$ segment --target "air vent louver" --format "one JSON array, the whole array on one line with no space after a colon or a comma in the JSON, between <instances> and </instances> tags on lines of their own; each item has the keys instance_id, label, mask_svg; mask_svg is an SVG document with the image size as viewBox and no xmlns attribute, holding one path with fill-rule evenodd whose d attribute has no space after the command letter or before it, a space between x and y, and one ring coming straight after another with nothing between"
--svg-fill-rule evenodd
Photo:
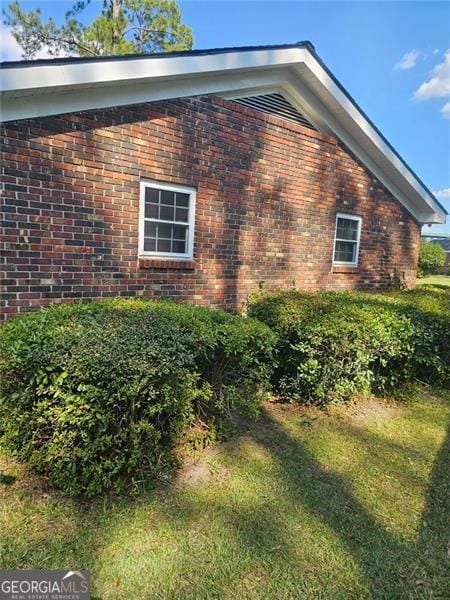
<instances>
[{"instance_id":1,"label":"air vent louver","mask_svg":"<svg viewBox=\"0 0 450 600\"><path fill-rule=\"evenodd\" d=\"M258 95L239 98L234 99L235 102L262 112L267 113L292 122L298 123L303 126L315 130L316 129L298 109L291 104L284 96L278 93L271 93L273 94Z\"/></svg>"}]
</instances>

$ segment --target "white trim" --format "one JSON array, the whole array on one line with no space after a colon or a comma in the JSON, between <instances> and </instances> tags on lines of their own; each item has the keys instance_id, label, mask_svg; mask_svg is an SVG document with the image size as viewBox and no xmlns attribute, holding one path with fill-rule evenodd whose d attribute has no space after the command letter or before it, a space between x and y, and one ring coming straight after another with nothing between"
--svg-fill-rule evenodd
<instances>
[{"instance_id":1,"label":"white trim","mask_svg":"<svg viewBox=\"0 0 450 600\"><path fill-rule=\"evenodd\" d=\"M243 89L264 90L266 85L271 87L280 85L286 77L284 72L272 70L263 72L242 74L238 73L230 75L193 76L189 78L181 77L173 81L157 80L146 83L139 82L129 84L125 81L113 87L92 85L88 88L80 86L61 91L37 93L16 94L12 95L5 93L1 96L1 121L8 121L118 106L125 106L139 103L208 94L222 94L234 88L238 94Z\"/></svg>"},{"instance_id":2,"label":"white trim","mask_svg":"<svg viewBox=\"0 0 450 600\"><path fill-rule=\"evenodd\" d=\"M108 86L129 84L169 77L191 77L199 74L224 73L247 69L275 67L292 65L298 62L299 58L305 59L306 48L294 47L279 49L258 49L251 51L237 51L200 55L191 54L171 56L134 57L103 60L99 59L86 62L75 62L48 64L34 64L21 65L19 61L16 67L10 66L2 71L1 76L2 90L6 92L15 91L33 91L37 88L50 88L54 91L79 86L103 85Z\"/></svg>"},{"instance_id":3,"label":"white trim","mask_svg":"<svg viewBox=\"0 0 450 600\"><path fill-rule=\"evenodd\" d=\"M148 57L66 63L44 63L9 66L0 72L2 91L2 117L4 121L43 116L205 94L218 94L229 97L269 92L276 89L285 94L318 130L337 136L408 210L419 223L444 223L446 213L416 176L399 158L353 102L333 79L313 52L305 46L294 46L289 48L266 48L217 52L210 54L191 54L170 56Z\"/></svg>"},{"instance_id":4,"label":"white trim","mask_svg":"<svg viewBox=\"0 0 450 600\"><path fill-rule=\"evenodd\" d=\"M140 183L139 224L139 242L138 249L139 257L146 258L152 257L157 258L163 258L169 260L192 259L194 247L195 221L196 189L194 188L176 184L170 184L154 180L147 179L143 179ZM180 222L157 219L149 219L145 217L145 190L150 187L155 189L184 193L189 195L188 222ZM187 253L172 253L153 251L144 251L145 227L145 221L158 222L183 225L187 227Z\"/></svg>"},{"instance_id":5,"label":"white trim","mask_svg":"<svg viewBox=\"0 0 450 600\"><path fill-rule=\"evenodd\" d=\"M333 257L332 264L342 266L357 266L359 261L360 238L361 234L362 224L362 218L358 216L350 214L344 213L336 213L335 228L334 240L333 249ZM339 218L357 221L358 223L357 236L357 240L348 240L340 238L337 238L337 224ZM336 261L334 258L336 251L336 241L341 241L345 242L356 243L355 260L353 261Z\"/></svg>"}]
</instances>

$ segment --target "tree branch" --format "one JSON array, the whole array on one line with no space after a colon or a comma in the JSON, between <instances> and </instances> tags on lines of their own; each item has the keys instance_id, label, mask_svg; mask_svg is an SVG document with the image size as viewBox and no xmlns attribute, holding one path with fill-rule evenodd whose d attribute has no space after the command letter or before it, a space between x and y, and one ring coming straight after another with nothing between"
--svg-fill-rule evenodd
<instances>
[{"instance_id":1,"label":"tree branch","mask_svg":"<svg viewBox=\"0 0 450 600\"><path fill-rule=\"evenodd\" d=\"M137 25L133 26L132 26L123 32L122 37L123 37L128 33L131 31L136 29L140 31L149 32L153 32L157 33L166 34L167 32L168 31L154 29L142 27Z\"/></svg>"},{"instance_id":2,"label":"tree branch","mask_svg":"<svg viewBox=\"0 0 450 600\"><path fill-rule=\"evenodd\" d=\"M94 56L98 56L100 55L96 52L87 47L73 39L71 40L56 37L45 35L42 37L47 41L52 41L57 42L71 46L75 46L88 53Z\"/></svg>"}]
</instances>

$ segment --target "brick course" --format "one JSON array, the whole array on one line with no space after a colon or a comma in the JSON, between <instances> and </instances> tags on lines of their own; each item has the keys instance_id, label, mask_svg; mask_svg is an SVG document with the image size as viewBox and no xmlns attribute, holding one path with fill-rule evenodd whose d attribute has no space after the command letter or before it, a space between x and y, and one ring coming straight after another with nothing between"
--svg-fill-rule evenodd
<instances>
[{"instance_id":1,"label":"brick course","mask_svg":"<svg viewBox=\"0 0 450 600\"><path fill-rule=\"evenodd\" d=\"M53 303L113 296L172 297L239 311L248 293L257 288L352 289L386 288L399 279L409 288L415 284L420 228L417 222L337 139L217 97L200 97L11 122L2 132L3 156L2 318ZM138 258L139 181L146 178L197 187L197 198L194 259L188 263ZM363 218L358 268L332 267L332 260L336 212L355 214Z\"/></svg>"}]
</instances>

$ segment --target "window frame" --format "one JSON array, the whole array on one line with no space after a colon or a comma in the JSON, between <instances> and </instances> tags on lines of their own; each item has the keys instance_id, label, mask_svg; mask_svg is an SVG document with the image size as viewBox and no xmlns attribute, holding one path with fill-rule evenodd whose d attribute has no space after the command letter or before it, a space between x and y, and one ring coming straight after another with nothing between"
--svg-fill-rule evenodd
<instances>
[{"instance_id":1,"label":"window frame","mask_svg":"<svg viewBox=\"0 0 450 600\"><path fill-rule=\"evenodd\" d=\"M193 258L195 226L196 189L182 185L165 183L154 180L146 179L140 181L139 227L139 257L150 258L148 257L162 258L166 260L189 260ZM145 218L145 193L147 188L150 188L167 191L189 194L188 222L171 221L160 219ZM144 251L145 229L145 221L157 223L180 225L187 227L187 251L184 253L162 252L156 250L152 251Z\"/></svg>"},{"instance_id":2,"label":"window frame","mask_svg":"<svg viewBox=\"0 0 450 600\"><path fill-rule=\"evenodd\" d=\"M350 214L344 213L336 213L335 228L334 240L333 249L333 257L332 264L340 266L358 266L359 258L360 240L362 225L362 217ZM339 218L353 220L358 223L357 236L357 240L352 240L337 238L337 232L338 220ZM355 260L353 261L339 261L335 260L336 248L336 241L349 242L356 243Z\"/></svg>"}]
</instances>

